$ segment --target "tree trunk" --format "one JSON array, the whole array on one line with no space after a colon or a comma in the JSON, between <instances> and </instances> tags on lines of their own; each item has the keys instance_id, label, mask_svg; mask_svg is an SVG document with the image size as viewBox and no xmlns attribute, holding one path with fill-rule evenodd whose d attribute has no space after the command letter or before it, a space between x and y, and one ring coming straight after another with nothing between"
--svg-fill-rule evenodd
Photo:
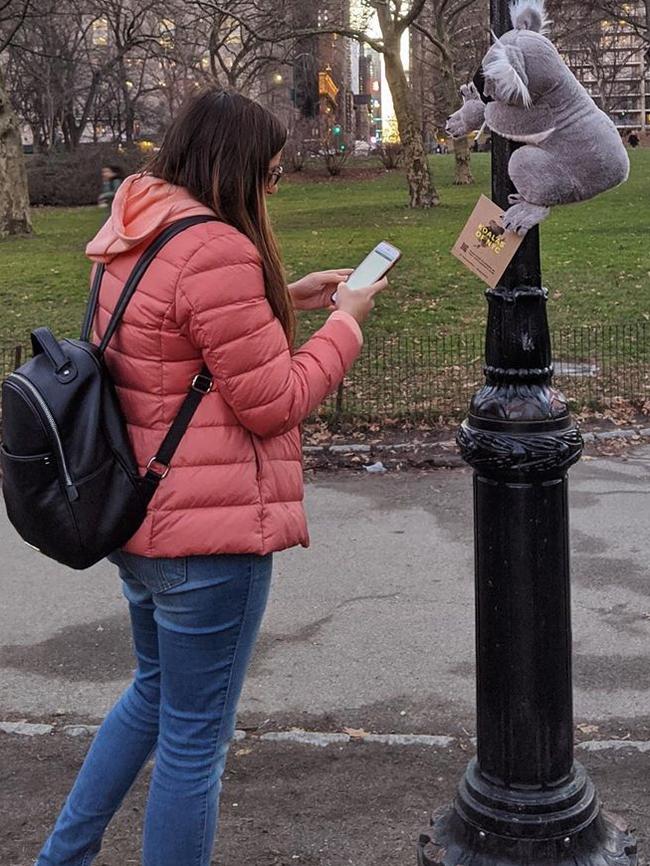
<instances>
[{"instance_id":1,"label":"tree trunk","mask_svg":"<svg viewBox=\"0 0 650 866\"><path fill-rule=\"evenodd\" d=\"M3 74L0 69L0 237L11 235L30 234L32 230L29 208L29 198L26 169L18 122L5 89Z\"/></svg>"},{"instance_id":2,"label":"tree trunk","mask_svg":"<svg viewBox=\"0 0 650 866\"><path fill-rule=\"evenodd\" d=\"M439 49L440 53L442 70L447 96L449 114L453 113L459 107L459 87L449 34L444 17L441 13L437 21L437 33L440 45ZM474 183L474 179L471 169L471 154L468 137L453 140L453 149L455 160L455 185L470 185Z\"/></svg>"},{"instance_id":3,"label":"tree trunk","mask_svg":"<svg viewBox=\"0 0 650 866\"><path fill-rule=\"evenodd\" d=\"M131 147L134 142L135 114L132 104L130 102L128 95L125 94L125 100L129 100L125 107L125 141L127 147Z\"/></svg>"},{"instance_id":4,"label":"tree trunk","mask_svg":"<svg viewBox=\"0 0 650 866\"><path fill-rule=\"evenodd\" d=\"M131 147L134 141L135 119L135 107L131 95L129 84L129 79L125 63L124 55L122 55L118 63L119 79L119 87L124 105L124 131L126 146Z\"/></svg>"},{"instance_id":5,"label":"tree trunk","mask_svg":"<svg viewBox=\"0 0 650 866\"><path fill-rule=\"evenodd\" d=\"M470 185L474 183L474 178L471 169L471 153L469 143L469 139L467 136L453 141L453 146L455 162L455 176L454 185Z\"/></svg>"},{"instance_id":6,"label":"tree trunk","mask_svg":"<svg viewBox=\"0 0 650 866\"><path fill-rule=\"evenodd\" d=\"M399 38L393 39L394 45L388 46L387 34L384 34L386 48L384 53L386 77L391 92L400 138L404 148L404 153L411 208L430 208L440 204L440 200L432 180L417 114L413 107L407 79L401 59Z\"/></svg>"}]
</instances>

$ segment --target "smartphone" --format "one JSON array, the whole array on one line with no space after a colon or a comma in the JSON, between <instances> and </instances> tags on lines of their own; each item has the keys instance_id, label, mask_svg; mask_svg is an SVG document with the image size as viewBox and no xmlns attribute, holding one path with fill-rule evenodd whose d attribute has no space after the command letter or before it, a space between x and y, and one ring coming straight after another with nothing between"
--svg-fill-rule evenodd
<instances>
[{"instance_id":1,"label":"smartphone","mask_svg":"<svg viewBox=\"0 0 650 866\"><path fill-rule=\"evenodd\" d=\"M382 241L375 247L347 279L347 285L353 289L359 289L373 284L385 276L401 257L401 251L386 241Z\"/></svg>"},{"instance_id":2,"label":"smartphone","mask_svg":"<svg viewBox=\"0 0 650 866\"><path fill-rule=\"evenodd\" d=\"M387 242L381 241L368 255L346 280L347 285L354 290L371 285L385 276L401 257L401 251ZM335 305L337 301L337 294L332 295L332 301Z\"/></svg>"}]
</instances>

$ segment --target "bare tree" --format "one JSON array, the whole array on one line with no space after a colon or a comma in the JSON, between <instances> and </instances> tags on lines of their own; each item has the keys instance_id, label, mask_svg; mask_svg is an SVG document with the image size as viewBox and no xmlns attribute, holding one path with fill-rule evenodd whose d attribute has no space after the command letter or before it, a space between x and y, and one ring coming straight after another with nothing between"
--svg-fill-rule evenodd
<instances>
[{"instance_id":1,"label":"bare tree","mask_svg":"<svg viewBox=\"0 0 650 866\"><path fill-rule=\"evenodd\" d=\"M633 111L632 103L640 104L642 89L639 85L643 71L640 55L650 36L648 28L650 8L650 2L622 3L589 0L579 3L574 0L557 0L551 2L550 11L555 22L554 38L572 70L588 88L595 100L607 114L621 118ZM650 60L650 47L646 47L648 54Z\"/></svg>"},{"instance_id":2,"label":"bare tree","mask_svg":"<svg viewBox=\"0 0 650 866\"><path fill-rule=\"evenodd\" d=\"M11 46L10 70L12 87L25 118L34 131L35 141L46 151L60 135L68 151L77 148L91 121L97 124L101 121L100 106L108 107L108 95L112 101L109 111L111 121L119 117L118 138L130 144L134 138L135 117L137 101L159 87L160 77L147 69L163 35L161 30L162 8L159 0L41 0L41 16L33 19Z\"/></svg>"},{"instance_id":3,"label":"bare tree","mask_svg":"<svg viewBox=\"0 0 650 866\"><path fill-rule=\"evenodd\" d=\"M32 230L29 208L29 197L25 163L18 120L12 106L5 86L2 68L0 64L0 237L11 235L29 234ZM0 54L12 42L30 11L30 0L19 2L12 0L0 0Z\"/></svg>"},{"instance_id":4,"label":"bare tree","mask_svg":"<svg viewBox=\"0 0 650 866\"><path fill-rule=\"evenodd\" d=\"M587 5L595 6L611 20L627 23L639 37L650 47L650 0L637 0L633 2L617 0L587 0Z\"/></svg>"},{"instance_id":5,"label":"bare tree","mask_svg":"<svg viewBox=\"0 0 650 866\"><path fill-rule=\"evenodd\" d=\"M447 117L460 106L460 85L472 77L486 48L487 18L487 5L473 0L428 0L424 12L413 24L414 32L434 50L437 62L428 64L431 75L430 85L433 90L438 76L440 83L435 109L438 116ZM474 180L471 170L469 138L465 137L453 141L455 160L455 183L459 185L471 184ZM426 51L421 51L420 62L427 64Z\"/></svg>"},{"instance_id":6,"label":"bare tree","mask_svg":"<svg viewBox=\"0 0 650 866\"><path fill-rule=\"evenodd\" d=\"M376 15L381 34L377 37L371 36L366 25L351 26L346 12L319 15L319 5L309 7L310 15L318 20L316 26L303 25L305 4L287 2L285 15L278 20L285 26L277 28L278 16L272 14L273 24L272 31L267 30L269 3L265 0L231 0L227 3L216 0L185 0L191 4L210 8L227 16L262 42L271 41L278 43L327 34L336 34L368 45L383 55L387 82L392 95L400 139L404 147L404 159L408 182L410 207L427 208L438 205L440 200L433 182L425 150L418 116L401 55L402 38L421 13L427 0L360 0L368 18L368 13Z\"/></svg>"},{"instance_id":7,"label":"bare tree","mask_svg":"<svg viewBox=\"0 0 650 866\"><path fill-rule=\"evenodd\" d=\"M115 80L124 110L123 120L125 141L127 145L133 144L134 139L137 101L150 90L147 80L147 65L155 54L159 43L174 39L174 20L165 16L169 6L157 0L95 0L91 5L97 20L106 22L107 39L100 69L104 75L110 70Z\"/></svg>"},{"instance_id":8,"label":"bare tree","mask_svg":"<svg viewBox=\"0 0 650 866\"><path fill-rule=\"evenodd\" d=\"M283 0L233 0L223 3L218 0L180 0L185 9L193 13L193 25L195 32L201 31L204 41L204 64L214 81L248 95L256 95L259 91L259 84L271 67L275 69L286 63L294 42L287 30Z\"/></svg>"},{"instance_id":9,"label":"bare tree","mask_svg":"<svg viewBox=\"0 0 650 866\"><path fill-rule=\"evenodd\" d=\"M415 21L423 10L426 0L412 0L409 8L400 0L367 0L369 6L375 9L382 35L379 41L369 41L363 32L351 31L350 36L369 43L383 54L387 81L393 100L400 138L403 145L409 193L411 208L426 208L439 205L440 200L433 183L411 90L409 86L401 55L402 36Z\"/></svg>"}]
</instances>

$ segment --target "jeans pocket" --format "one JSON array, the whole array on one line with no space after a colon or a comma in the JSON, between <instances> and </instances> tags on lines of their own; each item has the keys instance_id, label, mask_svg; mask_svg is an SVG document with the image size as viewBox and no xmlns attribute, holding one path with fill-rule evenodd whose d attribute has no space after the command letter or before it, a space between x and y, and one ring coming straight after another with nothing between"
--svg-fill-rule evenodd
<instances>
[{"instance_id":1,"label":"jeans pocket","mask_svg":"<svg viewBox=\"0 0 650 866\"><path fill-rule=\"evenodd\" d=\"M120 551L110 555L109 559L116 564L127 577L142 583L153 595L167 592L178 587L187 581L187 557L167 558L151 558Z\"/></svg>"},{"instance_id":2,"label":"jeans pocket","mask_svg":"<svg viewBox=\"0 0 650 866\"><path fill-rule=\"evenodd\" d=\"M180 557L176 558L157 559L160 568L161 580L161 586L158 592L164 592L178 587L186 582L188 578L187 569L187 557Z\"/></svg>"}]
</instances>

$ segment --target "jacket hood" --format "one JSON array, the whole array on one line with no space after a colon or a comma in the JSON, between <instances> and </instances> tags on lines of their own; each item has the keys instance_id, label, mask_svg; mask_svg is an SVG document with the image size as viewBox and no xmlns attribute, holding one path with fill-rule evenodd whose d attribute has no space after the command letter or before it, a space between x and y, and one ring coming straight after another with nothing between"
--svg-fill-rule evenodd
<instances>
[{"instance_id":1,"label":"jacket hood","mask_svg":"<svg viewBox=\"0 0 650 866\"><path fill-rule=\"evenodd\" d=\"M154 239L168 224L185 217L199 215L214 215L213 211L194 199L186 189L147 174L137 174L126 178L117 191L113 201L111 216L86 248L86 254L93 261L106 264L116 256Z\"/></svg>"}]
</instances>

